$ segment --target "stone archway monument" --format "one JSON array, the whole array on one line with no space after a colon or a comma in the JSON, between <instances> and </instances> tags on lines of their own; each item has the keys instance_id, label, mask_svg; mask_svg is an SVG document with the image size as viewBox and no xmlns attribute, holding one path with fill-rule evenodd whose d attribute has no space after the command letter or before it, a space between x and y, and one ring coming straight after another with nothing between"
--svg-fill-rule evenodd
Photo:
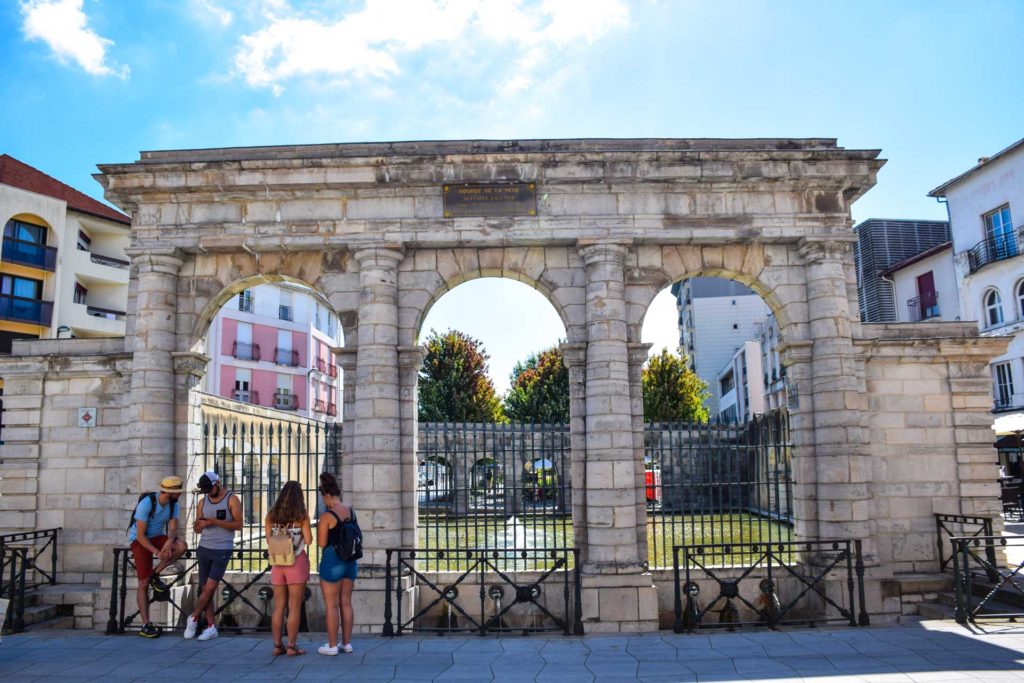
<instances>
[{"instance_id":1,"label":"stone archway monument","mask_svg":"<svg viewBox=\"0 0 1024 683\"><path fill-rule=\"evenodd\" d=\"M584 615L587 631L656 629L659 595L643 566L647 557L640 373L646 350L638 337L647 308L658 291L687 276L712 275L734 278L758 291L778 317L790 385L797 538L854 538L864 541L869 567L869 612L892 612L878 585L895 574L927 570L934 561L933 512L988 513L995 504L995 466L990 443L987 359L1000 343L977 338L972 324L862 325L858 320L849 205L871 187L882 164L877 150L846 150L829 139L640 139L411 142L143 152L138 162L100 166L106 197L133 216L130 319L132 446L144 475L186 470L194 444L189 390L203 370L202 339L211 316L230 296L255 282L288 280L306 283L324 293L339 313L345 334L343 487L360 512L369 550L360 588L379 588L384 548L416 546L415 386L422 357L416 338L428 307L447 290L470 278L506 276L533 285L553 303L567 327L565 356L570 372L574 535L583 560ZM360 621L380 620L379 593L366 589Z\"/></svg>"}]
</instances>

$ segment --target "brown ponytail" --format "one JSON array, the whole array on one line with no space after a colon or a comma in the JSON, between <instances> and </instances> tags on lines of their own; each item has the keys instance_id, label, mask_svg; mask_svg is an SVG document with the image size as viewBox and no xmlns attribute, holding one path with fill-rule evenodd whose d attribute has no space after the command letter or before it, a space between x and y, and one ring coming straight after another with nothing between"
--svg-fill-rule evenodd
<instances>
[{"instance_id":1,"label":"brown ponytail","mask_svg":"<svg viewBox=\"0 0 1024 683\"><path fill-rule=\"evenodd\" d=\"M339 498L341 497L341 493L340 488L334 476L326 472L320 473L320 485L319 489L322 495L330 495Z\"/></svg>"}]
</instances>

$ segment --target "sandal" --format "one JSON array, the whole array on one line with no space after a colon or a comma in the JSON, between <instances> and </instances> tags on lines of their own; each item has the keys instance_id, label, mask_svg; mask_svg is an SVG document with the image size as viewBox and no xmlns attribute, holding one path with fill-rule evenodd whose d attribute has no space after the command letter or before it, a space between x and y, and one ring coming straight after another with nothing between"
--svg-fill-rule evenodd
<instances>
[{"instance_id":1,"label":"sandal","mask_svg":"<svg viewBox=\"0 0 1024 683\"><path fill-rule=\"evenodd\" d=\"M287 649L284 645L279 643L275 643L273 651L273 657L276 657L285 654Z\"/></svg>"},{"instance_id":2,"label":"sandal","mask_svg":"<svg viewBox=\"0 0 1024 683\"><path fill-rule=\"evenodd\" d=\"M287 649L287 656L292 657L306 654L306 652L298 647L294 645L288 645L286 649Z\"/></svg>"}]
</instances>

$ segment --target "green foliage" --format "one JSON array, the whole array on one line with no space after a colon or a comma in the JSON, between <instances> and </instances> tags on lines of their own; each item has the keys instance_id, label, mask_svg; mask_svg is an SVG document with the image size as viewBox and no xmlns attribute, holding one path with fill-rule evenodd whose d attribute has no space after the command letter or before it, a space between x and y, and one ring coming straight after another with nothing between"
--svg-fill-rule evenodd
<instances>
[{"instance_id":1,"label":"green foliage","mask_svg":"<svg viewBox=\"0 0 1024 683\"><path fill-rule=\"evenodd\" d=\"M569 419L569 392L568 371L564 364L561 352L557 345L530 356L525 362L516 364L511 375L511 385L504 399L504 411L509 420L516 422L551 423L567 423Z\"/></svg>"},{"instance_id":2,"label":"green foliage","mask_svg":"<svg viewBox=\"0 0 1024 683\"><path fill-rule=\"evenodd\" d=\"M487 375L487 355L480 342L457 330L449 330L442 335L432 329L425 343L427 351L423 366L419 375L419 420L423 422L505 422L500 401L497 397L493 383Z\"/></svg>"},{"instance_id":3,"label":"green foliage","mask_svg":"<svg viewBox=\"0 0 1024 683\"><path fill-rule=\"evenodd\" d=\"M662 422L682 421L687 422L707 422L709 417L705 402L710 395L706 383L702 380L690 369L689 360L685 353L677 356L664 347L659 354L649 358L642 372L642 378L645 421Z\"/></svg>"}]
</instances>

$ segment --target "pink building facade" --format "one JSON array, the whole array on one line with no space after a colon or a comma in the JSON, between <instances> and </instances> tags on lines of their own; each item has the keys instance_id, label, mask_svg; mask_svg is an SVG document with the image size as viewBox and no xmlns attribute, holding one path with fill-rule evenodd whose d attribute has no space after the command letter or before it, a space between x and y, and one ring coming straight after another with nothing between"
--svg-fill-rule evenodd
<instances>
[{"instance_id":1,"label":"pink building facade","mask_svg":"<svg viewBox=\"0 0 1024 683\"><path fill-rule=\"evenodd\" d=\"M207 354L211 359L205 379L207 392L223 397L331 422L340 421L341 380L336 353L342 342L337 318L323 299L310 290L292 285L260 285L242 292L223 306L211 325L207 340Z\"/></svg>"}]
</instances>

